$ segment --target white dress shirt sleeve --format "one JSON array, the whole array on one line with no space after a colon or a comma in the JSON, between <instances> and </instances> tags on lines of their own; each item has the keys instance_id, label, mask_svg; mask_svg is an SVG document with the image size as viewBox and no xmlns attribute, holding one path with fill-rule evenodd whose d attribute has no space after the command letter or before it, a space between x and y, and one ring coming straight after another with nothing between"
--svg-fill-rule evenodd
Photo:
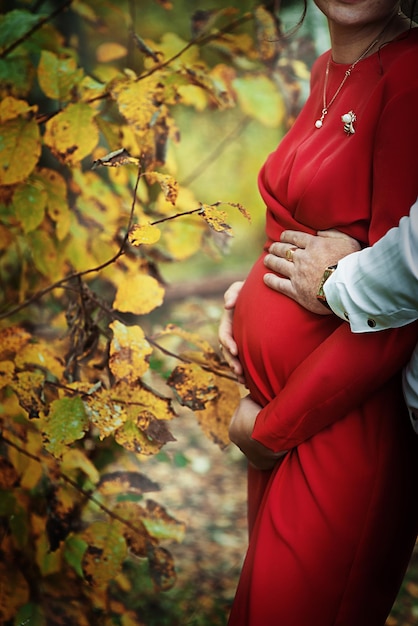
<instances>
[{"instance_id":1,"label":"white dress shirt sleeve","mask_svg":"<svg viewBox=\"0 0 418 626\"><path fill-rule=\"evenodd\" d=\"M410 216L402 218L398 227L390 230L384 237L371 247L350 255L340 261L336 270L325 283L324 290L328 303L336 314L350 323L351 330L356 333L375 331L403 326L418 319L418 200L411 209ZM405 369L403 379L404 393L415 429L418 433L418 344L409 364Z\"/></svg>"}]
</instances>

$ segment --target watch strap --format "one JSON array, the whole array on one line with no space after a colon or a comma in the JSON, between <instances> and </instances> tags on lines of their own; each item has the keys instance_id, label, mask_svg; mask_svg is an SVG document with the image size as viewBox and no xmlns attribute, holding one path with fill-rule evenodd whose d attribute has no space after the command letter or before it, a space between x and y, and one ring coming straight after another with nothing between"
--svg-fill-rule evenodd
<instances>
[{"instance_id":1,"label":"watch strap","mask_svg":"<svg viewBox=\"0 0 418 626\"><path fill-rule=\"evenodd\" d=\"M324 287L325 283L337 268L337 264L329 266L325 269L320 282L319 285L316 296L317 300L328 309L332 310L327 301L326 296L324 291Z\"/></svg>"}]
</instances>

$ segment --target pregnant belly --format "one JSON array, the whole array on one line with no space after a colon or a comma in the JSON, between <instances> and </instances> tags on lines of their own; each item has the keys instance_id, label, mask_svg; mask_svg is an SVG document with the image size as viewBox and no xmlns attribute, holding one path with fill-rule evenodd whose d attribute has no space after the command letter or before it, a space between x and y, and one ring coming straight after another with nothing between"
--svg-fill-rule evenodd
<instances>
[{"instance_id":1,"label":"pregnant belly","mask_svg":"<svg viewBox=\"0 0 418 626\"><path fill-rule=\"evenodd\" d=\"M264 253L253 267L240 293L234 313L233 332L238 346L239 356L244 368L247 385L255 401L263 405L270 401L284 386L292 371L332 333L341 322L337 317L316 315L306 310L291 299L266 287L262 279L266 269L263 263Z\"/></svg>"}]
</instances>

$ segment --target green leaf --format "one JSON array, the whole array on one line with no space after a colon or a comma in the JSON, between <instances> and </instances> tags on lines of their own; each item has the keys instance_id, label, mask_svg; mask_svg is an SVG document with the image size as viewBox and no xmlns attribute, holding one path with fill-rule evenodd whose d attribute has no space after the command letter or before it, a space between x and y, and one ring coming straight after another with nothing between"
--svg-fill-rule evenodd
<instances>
[{"instance_id":1,"label":"green leaf","mask_svg":"<svg viewBox=\"0 0 418 626\"><path fill-rule=\"evenodd\" d=\"M25 180L33 170L38 161L41 152L40 135L38 125L34 119L27 119L20 116L3 123L0 128L0 184L5 185L11 185Z\"/></svg>"},{"instance_id":2,"label":"green leaf","mask_svg":"<svg viewBox=\"0 0 418 626\"><path fill-rule=\"evenodd\" d=\"M16 216L19 220L25 233L35 230L42 222L44 218L47 199L47 195L45 190L40 185L36 185L35 181L28 181L16 187L13 197L13 204Z\"/></svg>"},{"instance_id":3,"label":"green leaf","mask_svg":"<svg viewBox=\"0 0 418 626\"><path fill-rule=\"evenodd\" d=\"M159 540L172 540L180 543L184 539L185 529L186 528L184 523L177 520L168 514L164 508L152 500L147 500L145 513L141 518L142 521L149 534Z\"/></svg>"},{"instance_id":4,"label":"green leaf","mask_svg":"<svg viewBox=\"0 0 418 626\"><path fill-rule=\"evenodd\" d=\"M77 68L76 61L72 58L60 58L53 53L47 50L42 50L40 61L38 67L38 79L40 87L49 98L61 101L66 101L70 99L73 88L80 82L83 77L83 70Z\"/></svg>"},{"instance_id":5,"label":"green leaf","mask_svg":"<svg viewBox=\"0 0 418 626\"><path fill-rule=\"evenodd\" d=\"M0 48L4 49L8 47L28 32L34 25L40 21L41 17L39 14L35 15L29 11L19 10L13 10L6 14L7 15L0 16Z\"/></svg>"},{"instance_id":6,"label":"green leaf","mask_svg":"<svg viewBox=\"0 0 418 626\"><path fill-rule=\"evenodd\" d=\"M27 96L32 86L32 78L34 74L33 68L26 57L20 56L11 56L6 59L0 59L0 83L5 91L6 89L9 94L16 96Z\"/></svg>"},{"instance_id":7,"label":"green leaf","mask_svg":"<svg viewBox=\"0 0 418 626\"><path fill-rule=\"evenodd\" d=\"M44 612L40 605L32 603L28 603L21 607L20 608L15 618L14 622L15 626L21 626L25 625L36 626L46 626L46 620Z\"/></svg>"},{"instance_id":8,"label":"green leaf","mask_svg":"<svg viewBox=\"0 0 418 626\"><path fill-rule=\"evenodd\" d=\"M82 579L84 576L82 566L82 560L87 547L87 542L75 535L72 535L67 538L65 542L64 553L64 557L66 561L74 570Z\"/></svg>"},{"instance_id":9,"label":"green leaf","mask_svg":"<svg viewBox=\"0 0 418 626\"><path fill-rule=\"evenodd\" d=\"M27 513L15 496L12 492L5 490L0 490L0 517L5 517L9 518L9 522L12 533L18 547L22 550L27 544L29 530L28 527L28 518Z\"/></svg>"},{"instance_id":10,"label":"green leaf","mask_svg":"<svg viewBox=\"0 0 418 626\"><path fill-rule=\"evenodd\" d=\"M45 445L46 449L56 457L61 457L66 450L68 445L83 437L89 425L89 421L82 400L78 397L72 398L64 398L51 402L49 414L44 418L42 426L43 435L46 440Z\"/></svg>"}]
</instances>

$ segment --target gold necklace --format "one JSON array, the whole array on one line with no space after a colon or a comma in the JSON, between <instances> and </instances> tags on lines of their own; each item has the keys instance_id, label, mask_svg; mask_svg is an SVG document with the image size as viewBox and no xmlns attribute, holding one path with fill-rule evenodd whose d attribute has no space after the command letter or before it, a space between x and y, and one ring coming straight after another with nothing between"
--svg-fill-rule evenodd
<instances>
[{"instance_id":1,"label":"gold necklace","mask_svg":"<svg viewBox=\"0 0 418 626\"><path fill-rule=\"evenodd\" d=\"M342 81L328 104L326 102L326 94L327 90L330 67L332 52L330 53L327 64L324 82L323 95L323 106L320 118L315 121L315 126L318 130L323 126L324 120L331 106L337 97L355 67L372 49L379 41L394 18L396 14L394 13L387 22L382 30L379 34L364 51L350 66L345 73Z\"/></svg>"},{"instance_id":2,"label":"gold necklace","mask_svg":"<svg viewBox=\"0 0 418 626\"><path fill-rule=\"evenodd\" d=\"M323 107L321 113L321 117L315 121L315 128L320 129L323 125L324 119L327 114L329 109L337 97L356 65L366 56L379 40L381 35L378 36L367 48L350 66L345 73L342 81L328 104L326 104L326 96L330 66L331 58L331 51L328 59L325 76L323 92Z\"/></svg>"}]
</instances>

